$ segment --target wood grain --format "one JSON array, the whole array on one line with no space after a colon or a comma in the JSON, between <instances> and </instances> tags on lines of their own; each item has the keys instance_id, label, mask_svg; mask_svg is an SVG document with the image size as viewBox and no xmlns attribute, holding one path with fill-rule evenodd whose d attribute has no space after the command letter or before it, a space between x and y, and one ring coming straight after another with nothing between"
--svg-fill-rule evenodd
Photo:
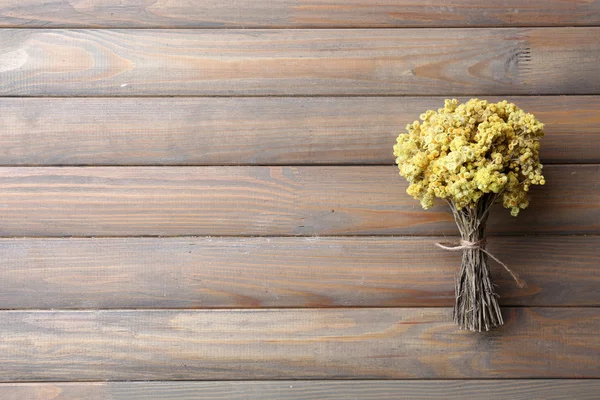
<instances>
[{"instance_id":1,"label":"wood grain","mask_svg":"<svg viewBox=\"0 0 600 400\"><path fill-rule=\"evenodd\" d=\"M89 1L67 0L44 2L33 0L0 0L0 27L90 27L145 28L170 27L187 28L300 28L355 27L439 27L492 26L533 26L600 25L600 3L596 0L551 0L543 2L535 0L510 0L497 3L481 0L449 0L443 1L393 0L346 0L342 2L334 0L270 0L266 1L242 0L227 2L216 0L189 1L177 0L154 2L139 0L93 0Z\"/></svg>"},{"instance_id":2,"label":"wood grain","mask_svg":"<svg viewBox=\"0 0 600 400\"><path fill-rule=\"evenodd\" d=\"M457 29L327 30L73 30L8 29L0 31L0 95L45 96L221 95L404 95L599 94L600 27L568 28Z\"/></svg>"},{"instance_id":3,"label":"wood grain","mask_svg":"<svg viewBox=\"0 0 600 400\"><path fill-rule=\"evenodd\" d=\"M251 164L271 165L308 164L389 164L393 162L391 151L399 132L425 110L439 108L445 99L441 97L338 97L332 98L300 97L296 98L0 98L0 165L228 165ZM526 97L512 96L507 98L546 123L547 136L543 140L542 161L546 163L600 163L600 96L558 96ZM499 97L485 97L491 101L501 101Z\"/></svg>"},{"instance_id":4,"label":"wood grain","mask_svg":"<svg viewBox=\"0 0 600 400\"><path fill-rule=\"evenodd\" d=\"M419 203L405 193L406 183L394 166L302 167L247 167L6 167L0 168L0 236L140 236L224 235L259 236L408 234L435 235L457 234L454 221L443 203L430 210L421 210ZM598 182L599 165L555 165L545 168L546 186L532 188L531 207L514 219L500 206L490 217L489 230L492 234L552 233L559 234L597 233L600 226L600 211L596 205L600 189Z\"/></svg>"},{"instance_id":5,"label":"wood grain","mask_svg":"<svg viewBox=\"0 0 600 400\"><path fill-rule=\"evenodd\" d=\"M161 308L247 308L270 307L359 307L454 306L454 278L460 262L460 255L438 249L432 244L438 241L447 241L453 238L349 237L297 238L209 238L0 239L0 254L4 266L0 271L0 307L4 309ZM520 290L501 266L491 265L503 306L600 306L600 236L572 237L532 236L528 237L496 237L490 239L488 248L505 262L529 284Z\"/></svg>"},{"instance_id":6,"label":"wood grain","mask_svg":"<svg viewBox=\"0 0 600 400\"><path fill-rule=\"evenodd\" d=\"M372 309L159 311L0 311L0 381L113 380L213 380L339 378L355 379L364 378L545 378L598 378L600 374L600 343L597 339L597 328L600 321L600 308L506 308L506 326L498 331L482 334L458 330L452 321L450 308L387 309Z\"/></svg>"},{"instance_id":7,"label":"wood grain","mask_svg":"<svg viewBox=\"0 0 600 400\"><path fill-rule=\"evenodd\" d=\"M580 400L596 400L600 387L600 381L595 379L578 380L574 379L538 379L534 380L520 379L518 380L479 380L457 381L440 380L412 381L385 380L353 381L334 380L326 381L302 381L298 380L278 381L229 381L139 382L34 383L10 383L0 384L0 396L5 400L171 400L332 400L413 400L417 399L440 400L462 400L466 398L484 398L488 400L529 400L533 399L558 400L573 398Z\"/></svg>"}]
</instances>

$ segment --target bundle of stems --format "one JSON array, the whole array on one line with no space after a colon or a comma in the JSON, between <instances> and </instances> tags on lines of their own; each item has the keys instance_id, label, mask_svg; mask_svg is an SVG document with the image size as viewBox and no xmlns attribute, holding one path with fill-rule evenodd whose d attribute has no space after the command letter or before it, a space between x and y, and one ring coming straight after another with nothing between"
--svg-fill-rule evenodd
<instances>
[{"instance_id":1,"label":"bundle of stems","mask_svg":"<svg viewBox=\"0 0 600 400\"><path fill-rule=\"evenodd\" d=\"M531 186L546 184L539 157L540 140L544 135L544 125L531 114L506 101L495 103L474 98L462 104L457 99L446 99L443 109L428 110L411 124L406 125L406 132L400 133L393 148L400 174L410 182L406 192L419 201L424 210L433 207L435 198L445 199L450 205L461 236L460 243L447 245L436 243L438 247L451 251L462 251L462 264L456 279L456 301L454 309L454 320L461 328L476 331L488 331L504 323L488 264L490 259L502 266L509 272L521 288L524 284L506 265L486 249L485 231L489 213L493 204L498 203L509 209L512 216L516 216L529 205L528 195Z\"/></svg>"},{"instance_id":2,"label":"bundle of stems","mask_svg":"<svg viewBox=\"0 0 600 400\"><path fill-rule=\"evenodd\" d=\"M453 248L463 251L461 267L457 276L455 291L456 299L453 314L454 321L463 329L480 332L490 330L495 327L503 325L503 320L495 289L490 272L488 255L500 262L486 250L485 229L491 206L496 202L500 194L491 193L483 195L475 206L458 209L452 201L448 201L461 236L460 245ZM521 288L524 284L518 276L501 263L513 277Z\"/></svg>"}]
</instances>

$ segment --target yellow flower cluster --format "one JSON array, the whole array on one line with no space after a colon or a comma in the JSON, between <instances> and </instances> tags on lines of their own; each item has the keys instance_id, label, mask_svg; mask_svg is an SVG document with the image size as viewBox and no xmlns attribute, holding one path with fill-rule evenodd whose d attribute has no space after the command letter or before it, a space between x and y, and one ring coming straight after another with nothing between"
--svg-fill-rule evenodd
<instances>
[{"instance_id":1,"label":"yellow flower cluster","mask_svg":"<svg viewBox=\"0 0 600 400\"><path fill-rule=\"evenodd\" d=\"M545 183L539 158L539 140L544 134L544 125L537 120L534 115L526 113L514 104L503 101L496 104L474 98L463 104L454 99L445 101L444 107L435 111L429 110L420 116L420 120L406 126L408 132L400 134L394 147L394 153L400 172L410 183L407 193L420 200L424 209L431 207L435 197L451 200L458 209L475 205L484 194L491 193L501 196L504 207L510 208L513 216L528 206L527 193L531 185Z\"/></svg>"}]
</instances>

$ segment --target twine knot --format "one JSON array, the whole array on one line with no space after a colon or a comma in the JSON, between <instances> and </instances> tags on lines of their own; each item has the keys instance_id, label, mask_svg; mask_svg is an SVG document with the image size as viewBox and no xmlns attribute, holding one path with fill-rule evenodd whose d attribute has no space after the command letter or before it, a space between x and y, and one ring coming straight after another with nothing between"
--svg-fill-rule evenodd
<instances>
[{"instance_id":1,"label":"twine knot","mask_svg":"<svg viewBox=\"0 0 600 400\"><path fill-rule=\"evenodd\" d=\"M520 289L526 286L526 283L504 263L484 248L486 242L485 238L478 241L469 241L461 238L458 244L446 243L442 243L438 242L434 244L440 248L449 251L458 251L470 249L482 251L504 268L513 278Z\"/></svg>"}]
</instances>

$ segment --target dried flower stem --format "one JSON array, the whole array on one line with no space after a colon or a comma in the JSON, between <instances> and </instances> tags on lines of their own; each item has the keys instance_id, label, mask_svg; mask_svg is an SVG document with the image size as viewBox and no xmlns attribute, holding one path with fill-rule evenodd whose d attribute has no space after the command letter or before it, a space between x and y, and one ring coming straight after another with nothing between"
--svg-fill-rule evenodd
<instances>
[{"instance_id":1,"label":"dried flower stem","mask_svg":"<svg viewBox=\"0 0 600 400\"><path fill-rule=\"evenodd\" d=\"M485 228L491 205L497 200L498 195L492 194L485 194L476 205L458 210L453 203L449 201L457 225L461 235L462 240L472 243L477 243L477 246L463 249L463 253L461 267L456 279L456 300L453 314L454 320L461 328L479 332L488 331L495 327L503 325L503 320L488 265L488 256L484 250L485 242Z\"/></svg>"}]
</instances>

